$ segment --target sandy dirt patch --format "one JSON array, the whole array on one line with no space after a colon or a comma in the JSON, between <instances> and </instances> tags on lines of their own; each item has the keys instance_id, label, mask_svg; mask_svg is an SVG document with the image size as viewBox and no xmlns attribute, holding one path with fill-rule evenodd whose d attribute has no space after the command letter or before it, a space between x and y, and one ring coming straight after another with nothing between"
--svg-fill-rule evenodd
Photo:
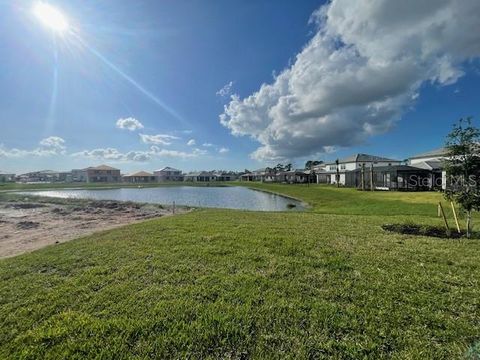
<instances>
[{"instance_id":1,"label":"sandy dirt patch","mask_svg":"<svg viewBox=\"0 0 480 360\"><path fill-rule=\"evenodd\" d=\"M70 199L58 199L4 195L0 199L0 258L9 257L41 248L48 245L61 243L102 230L110 229L144 220L173 214L172 208L153 204L140 204L127 202L109 201L97 201ZM185 208L177 208L174 213L181 213L189 210Z\"/></svg>"}]
</instances>

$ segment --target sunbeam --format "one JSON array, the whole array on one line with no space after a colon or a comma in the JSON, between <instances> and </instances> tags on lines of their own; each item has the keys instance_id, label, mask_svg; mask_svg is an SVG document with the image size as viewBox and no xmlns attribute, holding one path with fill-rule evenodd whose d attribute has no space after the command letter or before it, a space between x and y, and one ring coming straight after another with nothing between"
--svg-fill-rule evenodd
<instances>
[{"instance_id":1,"label":"sunbeam","mask_svg":"<svg viewBox=\"0 0 480 360\"><path fill-rule=\"evenodd\" d=\"M58 47L56 39L54 37L54 63L52 83L52 91L50 99L49 109L48 113L47 122L45 128L45 136L50 133L52 129L55 122L55 112L57 100L58 86Z\"/></svg>"},{"instance_id":2,"label":"sunbeam","mask_svg":"<svg viewBox=\"0 0 480 360\"><path fill-rule=\"evenodd\" d=\"M109 60L102 54L99 51L92 47L78 35L72 31L72 36L84 47L111 69L132 85L139 91L159 106L165 111L184 125L191 125L183 119L178 113L145 88L134 79Z\"/></svg>"},{"instance_id":3,"label":"sunbeam","mask_svg":"<svg viewBox=\"0 0 480 360\"><path fill-rule=\"evenodd\" d=\"M166 104L156 96L146 89L138 82L112 62L105 56L86 42L69 24L66 17L59 10L52 6L43 2L39 2L32 8L35 15L42 23L56 34L61 34L65 43L68 44L67 37L73 38L82 47L86 49L117 74L119 75L162 109L185 126L191 125L186 121L173 109ZM53 79L53 86L48 117L49 127L53 123L57 94L58 70L58 51L57 44L55 44L55 63Z\"/></svg>"}]
</instances>

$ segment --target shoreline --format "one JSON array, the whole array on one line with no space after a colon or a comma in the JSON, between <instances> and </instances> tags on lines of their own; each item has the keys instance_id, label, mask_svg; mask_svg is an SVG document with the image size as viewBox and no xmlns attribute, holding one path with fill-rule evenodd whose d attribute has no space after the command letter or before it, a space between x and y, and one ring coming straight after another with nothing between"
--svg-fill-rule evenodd
<instances>
[{"instance_id":1,"label":"shoreline","mask_svg":"<svg viewBox=\"0 0 480 360\"><path fill-rule=\"evenodd\" d=\"M48 197L9 195L0 197L0 260L26 253L48 246L66 242L98 232L112 229L140 222L147 220L186 213L193 209L189 207L175 206L175 214L171 206L120 201L77 199L65 199Z\"/></svg>"}]
</instances>

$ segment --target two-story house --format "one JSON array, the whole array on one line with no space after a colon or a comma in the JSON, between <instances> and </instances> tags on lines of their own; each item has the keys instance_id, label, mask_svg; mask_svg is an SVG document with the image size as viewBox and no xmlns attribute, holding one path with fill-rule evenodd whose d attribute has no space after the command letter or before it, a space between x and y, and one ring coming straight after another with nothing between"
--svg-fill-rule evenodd
<instances>
[{"instance_id":1,"label":"two-story house","mask_svg":"<svg viewBox=\"0 0 480 360\"><path fill-rule=\"evenodd\" d=\"M345 186L346 178L346 172L360 169L363 167L367 168L372 167L383 167L387 166L400 165L403 161L367 154L355 154L348 157L338 160L338 162L328 162L324 164L324 170L317 173L317 179L321 179L321 182L333 184L338 183Z\"/></svg>"},{"instance_id":2,"label":"two-story house","mask_svg":"<svg viewBox=\"0 0 480 360\"><path fill-rule=\"evenodd\" d=\"M96 167L89 167L84 169L86 182L91 183L95 182L116 183L121 182L121 177L120 170L106 165L101 165Z\"/></svg>"},{"instance_id":3,"label":"two-story house","mask_svg":"<svg viewBox=\"0 0 480 360\"><path fill-rule=\"evenodd\" d=\"M159 170L154 171L154 174L157 180L157 181L161 182L170 181L183 181L184 177L181 170L180 170L173 168L167 166Z\"/></svg>"}]
</instances>

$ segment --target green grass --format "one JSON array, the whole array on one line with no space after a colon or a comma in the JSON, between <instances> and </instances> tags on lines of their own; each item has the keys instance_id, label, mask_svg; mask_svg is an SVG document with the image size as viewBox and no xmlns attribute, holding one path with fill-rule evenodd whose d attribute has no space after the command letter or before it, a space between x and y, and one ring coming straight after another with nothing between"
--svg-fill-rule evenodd
<instances>
[{"instance_id":1,"label":"green grass","mask_svg":"<svg viewBox=\"0 0 480 360\"><path fill-rule=\"evenodd\" d=\"M87 189L98 188L102 189L119 188L126 188L151 187L174 186L213 186L209 183L177 182L144 183L124 183L126 182L118 183L60 183L0 183L0 191L34 190L66 189L77 188L83 188ZM222 183L218 183L214 186L226 186Z\"/></svg>"},{"instance_id":2,"label":"green grass","mask_svg":"<svg viewBox=\"0 0 480 360\"><path fill-rule=\"evenodd\" d=\"M413 221L426 224L440 224L435 205L442 197L434 193L367 193L321 186L300 186L253 184L260 189L279 192L305 200L313 206L305 213L268 213L222 210L200 210L184 215L154 220L91 236L0 261L0 358L47 359L70 358L213 358L341 358L454 359L469 353L477 357L480 346L480 240L443 240L386 233L380 228L383 223Z\"/></svg>"},{"instance_id":3,"label":"green grass","mask_svg":"<svg viewBox=\"0 0 480 360\"><path fill-rule=\"evenodd\" d=\"M351 215L379 215L383 216L400 215L412 215L437 216L437 205L440 200L446 211L450 211L450 207L443 199L442 194L435 192L373 192L367 191L363 192L350 188L345 188L339 189L333 186L319 185L314 184L308 185L301 185L273 184L253 182L239 182L235 185L247 186L256 189L268 191L287 195L298 199L302 199L308 202L311 206L313 211L317 213L328 214Z\"/></svg>"}]
</instances>

